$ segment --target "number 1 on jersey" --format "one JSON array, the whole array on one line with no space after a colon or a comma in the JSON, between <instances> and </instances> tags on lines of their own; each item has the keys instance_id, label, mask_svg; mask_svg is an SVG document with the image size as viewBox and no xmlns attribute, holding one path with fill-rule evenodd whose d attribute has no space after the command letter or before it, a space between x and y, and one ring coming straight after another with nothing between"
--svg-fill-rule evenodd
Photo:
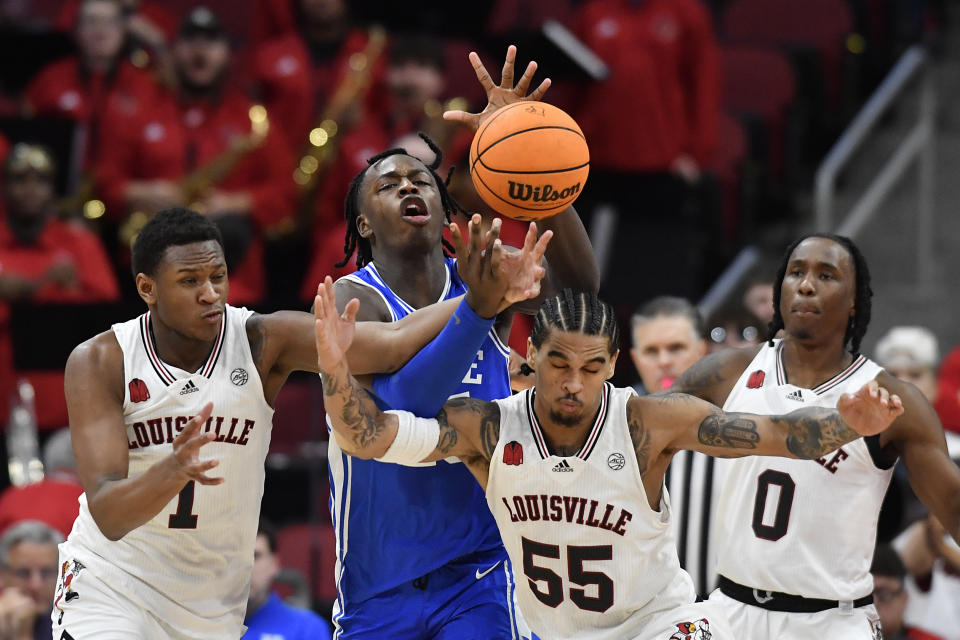
<instances>
[{"instance_id":1,"label":"number 1 on jersey","mask_svg":"<svg viewBox=\"0 0 960 640\"><path fill-rule=\"evenodd\" d=\"M177 509L175 513L170 515L168 527L175 529L195 529L197 525L198 516L191 513L194 501L195 481L190 481L184 487L179 494Z\"/></svg>"}]
</instances>

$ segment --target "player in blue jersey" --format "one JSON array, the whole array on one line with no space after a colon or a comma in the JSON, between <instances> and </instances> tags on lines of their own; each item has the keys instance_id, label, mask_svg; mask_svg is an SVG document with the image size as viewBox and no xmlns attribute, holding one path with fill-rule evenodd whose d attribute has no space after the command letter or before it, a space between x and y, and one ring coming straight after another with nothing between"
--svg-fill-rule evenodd
<instances>
[{"instance_id":1,"label":"player in blue jersey","mask_svg":"<svg viewBox=\"0 0 960 640\"><path fill-rule=\"evenodd\" d=\"M410 468L347 456L331 436L330 452L331 510L337 537L337 601L334 607L335 638L470 639L516 638L527 635L516 619L511 568L483 493L468 470L455 459ZM466 290L453 259L446 256L441 234L448 216L463 214L436 172L442 153L430 144L437 157L430 167L398 148L376 155L354 180L346 200L348 258L356 249L359 271L336 281L335 294L341 313L352 298L359 299L359 320L393 322L426 305L461 295ZM400 371L364 380L383 408L403 409L432 417L450 395L464 395L489 400L510 396L507 340L514 310L536 312L540 299L488 318L463 302L442 332ZM599 277L592 247L576 212L571 207L541 224L555 235L547 250L548 269L542 295L551 295L558 286L597 291ZM448 113L474 130L496 109L519 100L539 100L549 85L548 79L526 96L537 65L531 62L514 88L513 83L514 47L508 49L500 86L495 85L475 53L469 56L489 102L481 114Z\"/></svg>"}]
</instances>

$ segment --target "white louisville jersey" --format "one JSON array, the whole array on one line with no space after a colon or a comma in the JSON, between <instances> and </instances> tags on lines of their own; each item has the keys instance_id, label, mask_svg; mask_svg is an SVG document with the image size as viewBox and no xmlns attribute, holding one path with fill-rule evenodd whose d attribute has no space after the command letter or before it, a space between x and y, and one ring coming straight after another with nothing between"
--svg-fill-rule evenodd
<instances>
[{"instance_id":1,"label":"white louisville jersey","mask_svg":"<svg viewBox=\"0 0 960 640\"><path fill-rule=\"evenodd\" d=\"M880 508L892 475L892 466L874 462L881 459L877 437L858 439L816 460L800 460L778 457L754 456L722 461L725 480L717 510L718 573L744 586L814 598L845 601L854 600L872 593L873 583L870 570ZM783 414L807 406L834 407L842 394L855 391L877 376L882 368L860 355L842 372L813 389L801 388L788 383L782 357L783 342L775 339L773 347L766 343L739 379L724 404L724 410L768 415Z\"/></svg>"},{"instance_id":2,"label":"white louisville jersey","mask_svg":"<svg viewBox=\"0 0 960 640\"><path fill-rule=\"evenodd\" d=\"M674 539L669 535L669 498L665 488L658 511L649 507L625 417L627 400L636 394L632 389L618 389L607 383L603 388L601 406L586 442L578 455L563 457L550 455L533 406L534 388L497 402L501 411L499 440L490 463L486 494L515 571L520 609L539 638L577 638L625 640L639 636L650 617L696 600L691 578L680 568Z\"/></svg>"},{"instance_id":3,"label":"white louisville jersey","mask_svg":"<svg viewBox=\"0 0 960 640\"><path fill-rule=\"evenodd\" d=\"M65 554L80 561L91 573L187 637L210 639L237 639L241 634L249 588L264 479L264 464L270 440L273 410L266 401L247 337L246 322L253 311L227 306L215 346L203 366L192 374L160 361L152 335L150 313L112 327L123 352L125 393L123 408L129 451L129 477L135 477L172 452L172 441L187 422L206 402L213 402L213 412L203 429L217 433L216 439L200 448L200 459L216 458L221 463L209 474L226 478L222 485L204 486L191 482L152 519L114 542L103 536L89 511L85 494L80 499L80 513L64 548Z\"/></svg>"}]
</instances>

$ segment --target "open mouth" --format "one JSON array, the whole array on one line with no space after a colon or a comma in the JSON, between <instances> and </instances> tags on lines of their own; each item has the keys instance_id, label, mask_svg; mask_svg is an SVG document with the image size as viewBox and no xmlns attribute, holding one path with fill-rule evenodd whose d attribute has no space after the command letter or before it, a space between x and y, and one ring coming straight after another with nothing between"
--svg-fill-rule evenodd
<instances>
[{"instance_id":1,"label":"open mouth","mask_svg":"<svg viewBox=\"0 0 960 640\"><path fill-rule=\"evenodd\" d=\"M424 200L418 196L408 196L401 201L401 214L403 219L414 224L422 225L427 223L431 217Z\"/></svg>"}]
</instances>

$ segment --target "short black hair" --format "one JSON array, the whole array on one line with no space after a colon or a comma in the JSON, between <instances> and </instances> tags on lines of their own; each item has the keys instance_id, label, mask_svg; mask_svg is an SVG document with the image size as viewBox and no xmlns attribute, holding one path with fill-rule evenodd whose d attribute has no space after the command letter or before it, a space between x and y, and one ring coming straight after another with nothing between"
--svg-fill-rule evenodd
<instances>
[{"instance_id":1,"label":"short black hair","mask_svg":"<svg viewBox=\"0 0 960 640\"><path fill-rule=\"evenodd\" d=\"M706 335L705 324L702 316L697 307L685 298L670 296L657 296L646 303L631 317L631 327L634 331L638 326L645 324L658 317L682 317L688 320L698 338L705 339Z\"/></svg>"},{"instance_id":2,"label":"short black hair","mask_svg":"<svg viewBox=\"0 0 960 640\"><path fill-rule=\"evenodd\" d=\"M269 550L274 554L277 552L277 528L271 521L263 517L259 519L257 534L258 536L262 535L266 538Z\"/></svg>"},{"instance_id":3,"label":"short black hair","mask_svg":"<svg viewBox=\"0 0 960 640\"><path fill-rule=\"evenodd\" d=\"M171 207L157 212L138 233L132 249L132 269L134 277L140 272L153 277L168 247L215 240L223 250L223 240L219 229L211 220L192 210L184 207Z\"/></svg>"},{"instance_id":4,"label":"short black hair","mask_svg":"<svg viewBox=\"0 0 960 640\"><path fill-rule=\"evenodd\" d=\"M801 237L790 245L785 251L774 282L773 300L774 316L768 327L766 340L772 345L772 341L778 332L785 327L780 308L782 283L785 276L790 257L798 245L809 238L825 238L842 246L849 254L854 265L856 286L854 304L855 312L846 329L844 344L854 356L859 354L861 343L870 322L872 310L872 300L871 277L865 258L854 242L849 237L826 233L812 233Z\"/></svg>"},{"instance_id":5,"label":"short black hair","mask_svg":"<svg viewBox=\"0 0 960 640\"><path fill-rule=\"evenodd\" d=\"M360 188L369 167L386 158L395 155L407 155L424 164L430 172L437 186L445 216L448 222L453 211L458 211L466 215L465 211L449 192L448 187L455 167L450 168L446 180L442 180L437 172L443 158L442 150L425 133L418 133L419 137L424 140L435 155L434 160L430 165L410 154L403 148L392 148L378 154L367 160L368 166L359 172L352 181L345 202L345 215L346 225L344 247L344 259L334 265L339 268L345 266L352 254L356 251L356 265L359 270L372 260L372 249L369 240L361 236L356 226L356 221L360 214ZM441 241L447 254L452 256L454 249L445 239Z\"/></svg>"},{"instance_id":6,"label":"short black hair","mask_svg":"<svg viewBox=\"0 0 960 640\"><path fill-rule=\"evenodd\" d=\"M876 546L870 571L873 575L890 577L902 580L905 578L907 572L904 564L900 556L894 548L889 543L881 543Z\"/></svg>"},{"instance_id":7,"label":"short black hair","mask_svg":"<svg viewBox=\"0 0 960 640\"><path fill-rule=\"evenodd\" d=\"M565 331L582 333L589 335L605 336L608 341L608 347L611 355L619 351L619 330L614 310L610 305L599 299L595 293L587 291L575 291L566 287L557 295L544 301L535 319L530 338L534 347L539 349L552 327Z\"/></svg>"}]
</instances>

